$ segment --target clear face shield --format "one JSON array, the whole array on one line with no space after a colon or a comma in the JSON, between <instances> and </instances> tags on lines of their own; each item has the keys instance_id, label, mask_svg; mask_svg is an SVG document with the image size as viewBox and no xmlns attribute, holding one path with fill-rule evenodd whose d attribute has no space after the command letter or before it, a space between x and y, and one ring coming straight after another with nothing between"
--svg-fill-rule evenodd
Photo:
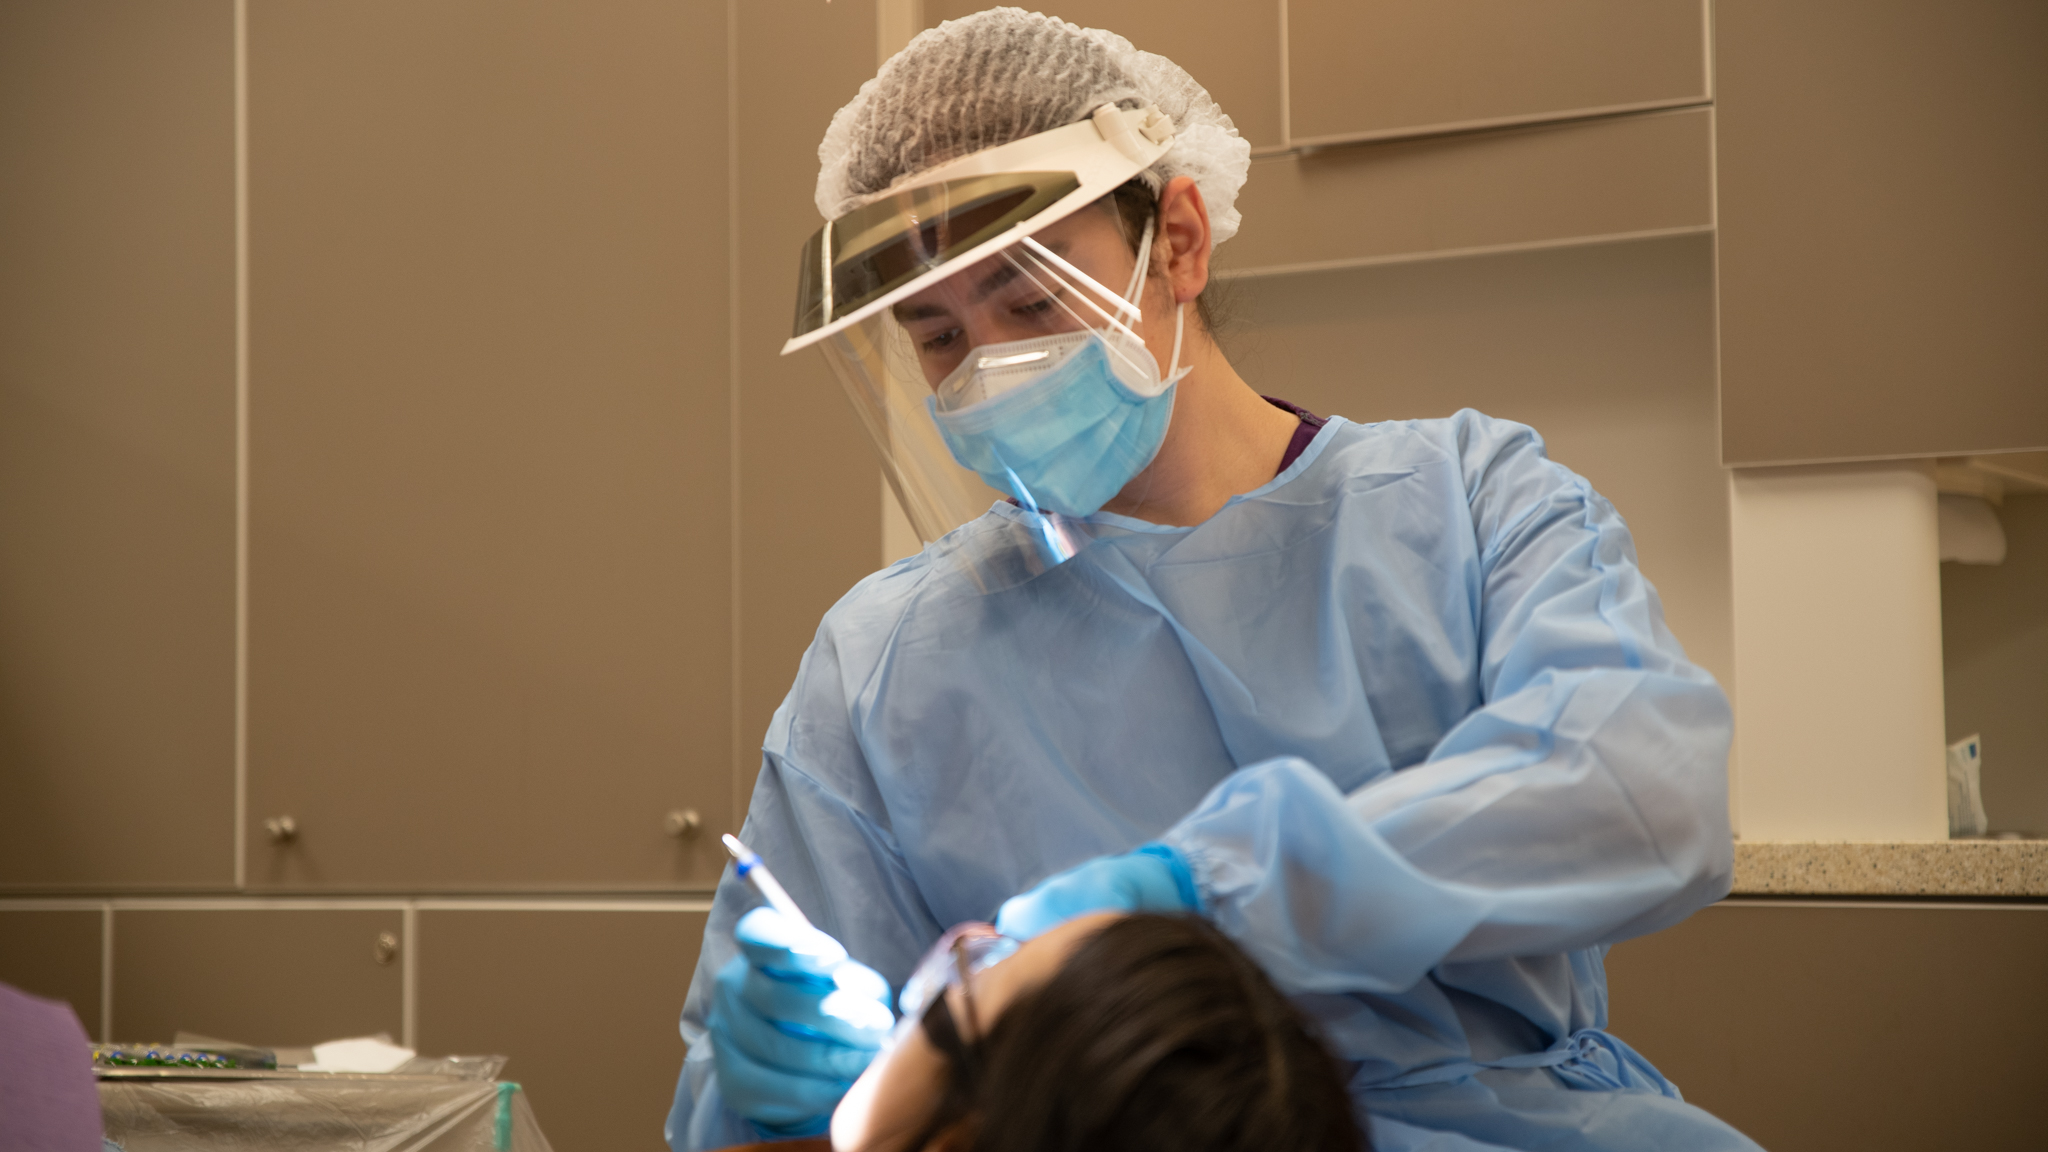
<instances>
[{"instance_id":1,"label":"clear face shield","mask_svg":"<svg viewBox=\"0 0 2048 1152\"><path fill-rule=\"evenodd\" d=\"M919 535L929 542L1007 499L1015 503L1014 562L1026 576L1069 559L1087 540L1084 519L1113 499L1156 455L1170 419L1181 346L1178 326L1165 370L1144 337L1151 224L1132 237L1108 194L1165 149L1157 140L1131 156L1101 134L1105 118L1113 131L1158 115L1105 108L1091 120L968 158L918 186L885 193L826 225L805 248L793 349L816 344L830 363L883 457L885 474ZM1065 161L1072 167L943 175L946 171L1018 160ZM1003 157L1036 145L1041 155Z\"/></svg>"}]
</instances>

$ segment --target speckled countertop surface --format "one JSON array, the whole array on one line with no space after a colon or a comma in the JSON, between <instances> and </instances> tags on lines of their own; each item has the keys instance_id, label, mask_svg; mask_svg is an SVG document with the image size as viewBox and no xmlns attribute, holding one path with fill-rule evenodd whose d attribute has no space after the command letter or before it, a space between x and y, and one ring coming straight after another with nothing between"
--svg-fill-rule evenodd
<instances>
[{"instance_id":1,"label":"speckled countertop surface","mask_svg":"<svg viewBox=\"0 0 2048 1152\"><path fill-rule=\"evenodd\" d=\"M2048 840L2012 841L1964 841L1936 842L1736 842L1733 895L1847 895L2048 897Z\"/></svg>"}]
</instances>

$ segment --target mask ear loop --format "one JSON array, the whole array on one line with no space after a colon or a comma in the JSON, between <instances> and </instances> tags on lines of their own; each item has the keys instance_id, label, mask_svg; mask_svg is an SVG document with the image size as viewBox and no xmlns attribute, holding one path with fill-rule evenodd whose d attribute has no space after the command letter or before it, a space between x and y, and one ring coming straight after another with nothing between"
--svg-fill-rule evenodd
<instances>
[{"instance_id":1,"label":"mask ear loop","mask_svg":"<svg viewBox=\"0 0 2048 1152\"><path fill-rule=\"evenodd\" d=\"M1180 361L1184 330L1186 304L1178 304L1176 308L1176 328L1171 360L1165 383L1171 385L1193 371L1192 363L1185 368L1180 368Z\"/></svg>"},{"instance_id":2,"label":"mask ear loop","mask_svg":"<svg viewBox=\"0 0 2048 1152\"><path fill-rule=\"evenodd\" d=\"M1154 233L1154 221L1148 217L1143 229L1132 276L1127 286L1124 298L1132 304L1138 304L1149 268L1149 255Z\"/></svg>"},{"instance_id":3,"label":"mask ear loop","mask_svg":"<svg viewBox=\"0 0 2048 1152\"><path fill-rule=\"evenodd\" d=\"M1143 231L1132 278L1127 287L1125 299L1133 305L1138 305L1149 271L1149 258L1154 232L1154 221L1148 218ZM1185 304L1176 304L1176 328L1171 359L1163 383L1170 386L1192 371L1192 365L1185 369L1179 367L1184 334Z\"/></svg>"}]
</instances>

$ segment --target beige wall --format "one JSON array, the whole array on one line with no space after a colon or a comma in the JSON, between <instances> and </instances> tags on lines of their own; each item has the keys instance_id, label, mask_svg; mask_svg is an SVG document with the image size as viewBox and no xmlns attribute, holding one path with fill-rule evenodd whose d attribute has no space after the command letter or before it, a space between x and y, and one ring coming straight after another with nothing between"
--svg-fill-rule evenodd
<instances>
[{"instance_id":1,"label":"beige wall","mask_svg":"<svg viewBox=\"0 0 2048 1152\"><path fill-rule=\"evenodd\" d=\"M1984 800L1992 831L2015 831L2048 837L2048 494L2007 495L1997 512L2007 539L2007 559L2000 565L1940 564L1947 736L1951 741L1982 734Z\"/></svg>"}]
</instances>

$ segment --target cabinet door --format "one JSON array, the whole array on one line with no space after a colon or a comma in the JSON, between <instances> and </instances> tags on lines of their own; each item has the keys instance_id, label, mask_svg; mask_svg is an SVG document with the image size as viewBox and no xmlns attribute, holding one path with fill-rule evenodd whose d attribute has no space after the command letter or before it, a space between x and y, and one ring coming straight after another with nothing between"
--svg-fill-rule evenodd
<instances>
[{"instance_id":1,"label":"cabinet door","mask_svg":"<svg viewBox=\"0 0 2048 1152\"><path fill-rule=\"evenodd\" d=\"M402 912L395 906L387 909L283 909L252 907L224 909L119 909L114 917L112 1034L122 1042L169 1042L179 1030L264 1046L307 1046L321 1041L379 1033L402 1037L403 957ZM379 949L380 935L400 940L397 952Z\"/></svg>"},{"instance_id":2,"label":"cabinet door","mask_svg":"<svg viewBox=\"0 0 2048 1152\"><path fill-rule=\"evenodd\" d=\"M686 1051L676 1026L704 930L706 913L661 906L624 910L615 905L607 909L422 909L418 916L417 996L420 1049L428 1054L498 1054L510 1057L504 1076L523 1085L543 1131L556 1147L663 1150L662 1130Z\"/></svg>"},{"instance_id":3,"label":"cabinet door","mask_svg":"<svg viewBox=\"0 0 2048 1152\"><path fill-rule=\"evenodd\" d=\"M1609 955L1612 1031L1642 1052L1679 1086L1687 1099L1725 1119L1774 1152L1822 1152L1844 1148L2027 1148L2039 1146L2039 1038L2048 1027L2048 911L2030 907L1931 908L1732 904L1708 908L1673 929L1617 945Z\"/></svg>"},{"instance_id":4,"label":"cabinet door","mask_svg":"<svg viewBox=\"0 0 2048 1152\"><path fill-rule=\"evenodd\" d=\"M95 909L67 908L51 909L19 906L0 908L0 981L32 994L69 1003L91 1038L101 1038L102 911Z\"/></svg>"},{"instance_id":5,"label":"cabinet door","mask_svg":"<svg viewBox=\"0 0 2048 1152\"><path fill-rule=\"evenodd\" d=\"M368 0L352 4L270 3L250 8L252 303L249 882L260 887L672 886L709 883L723 863L715 835L731 810L731 492L724 6L712 3ZM664 834L665 813L696 808L711 834L678 841ZM289 814L300 831L283 849L263 838L262 821Z\"/></svg>"},{"instance_id":6,"label":"cabinet door","mask_svg":"<svg viewBox=\"0 0 2048 1152\"><path fill-rule=\"evenodd\" d=\"M1934 5L1902 0L1725 0L1716 6L1717 146L1723 450L1731 466L2048 448L2048 214L2041 209L2048 165L2048 5L1981 0Z\"/></svg>"},{"instance_id":7,"label":"cabinet door","mask_svg":"<svg viewBox=\"0 0 2048 1152\"><path fill-rule=\"evenodd\" d=\"M1322 149L1303 155L1256 159L1239 202L1245 218L1241 234L1217 249L1216 266L1223 273L1287 271L1372 263L1474 249L1534 246L1595 238L1711 229L1712 223L1712 112L1703 108L1618 120L1537 127L1489 134Z\"/></svg>"},{"instance_id":8,"label":"cabinet door","mask_svg":"<svg viewBox=\"0 0 2048 1152\"><path fill-rule=\"evenodd\" d=\"M223 887L233 884L236 425L233 41L232 0L112 0L98 4L0 4L0 718L0 888L125 885Z\"/></svg>"},{"instance_id":9,"label":"cabinet door","mask_svg":"<svg viewBox=\"0 0 2048 1152\"><path fill-rule=\"evenodd\" d=\"M1703 102L1708 98L1705 41L1706 15L1700 0L1347 0L1288 0L1288 92L1291 144L1365 139Z\"/></svg>"},{"instance_id":10,"label":"cabinet door","mask_svg":"<svg viewBox=\"0 0 2048 1152\"><path fill-rule=\"evenodd\" d=\"M1057 0L1029 8L1086 27L1104 29L1125 37L1141 50L1161 54L1187 71L1211 95L1255 149L1284 146L1281 31L1281 0ZM978 0L924 0L924 14L929 25L967 15L990 6Z\"/></svg>"}]
</instances>

